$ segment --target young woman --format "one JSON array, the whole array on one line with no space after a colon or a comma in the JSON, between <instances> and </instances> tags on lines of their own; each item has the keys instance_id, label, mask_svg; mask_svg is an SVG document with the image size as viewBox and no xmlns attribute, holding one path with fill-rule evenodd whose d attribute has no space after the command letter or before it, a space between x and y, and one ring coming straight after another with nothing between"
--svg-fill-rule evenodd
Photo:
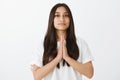
<instances>
[{"instance_id":1,"label":"young woman","mask_svg":"<svg viewBox=\"0 0 120 80\"><path fill-rule=\"evenodd\" d=\"M74 24L71 11L67 5L63 3L58 3L52 8L49 16L48 29L44 39L44 46L41 44L38 50L40 52L38 52L35 60L32 64L32 69L33 75L35 80L43 80L41 79L48 80L82 80L82 75L83 75L89 78L92 78L93 74L93 67L92 62L93 58L90 52L89 48L87 44L84 40L80 38L76 38L74 30Z\"/></svg>"}]
</instances>

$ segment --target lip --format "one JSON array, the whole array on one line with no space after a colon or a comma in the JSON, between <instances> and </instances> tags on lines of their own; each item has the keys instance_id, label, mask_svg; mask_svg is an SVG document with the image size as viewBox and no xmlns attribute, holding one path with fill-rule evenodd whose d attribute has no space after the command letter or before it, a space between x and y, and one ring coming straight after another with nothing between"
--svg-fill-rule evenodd
<instances>
[{"instance_id":1,"label":"lip","mask_svg":"<svg viewBox=\"0 0 120 80\"><path fill-rule=\"evenodd\" d=\"M58 23L58 25L65 25L65 23Z\"/></svg>"}]
</instances>

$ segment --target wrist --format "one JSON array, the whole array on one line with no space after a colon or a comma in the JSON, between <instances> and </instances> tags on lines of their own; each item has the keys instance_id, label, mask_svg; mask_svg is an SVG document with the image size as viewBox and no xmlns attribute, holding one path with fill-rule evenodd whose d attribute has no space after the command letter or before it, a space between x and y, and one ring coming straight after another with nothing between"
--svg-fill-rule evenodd
<instances>
[{"instance_id":1,"label":"wrist","mask_svg":"<svg viewBox=\"0 0 120 80\"><path fill-rule=\"evenodd\" d=\"M67 61L71 58L68 56L67 56L63 58L65 59L63 60Z\"/></svg>"},{"instance_id":2,"label":"wrist","mask_svg":"<svg viewBox=\"0 0 120 80\"><path fill-rule=\"evenodd\" d=\"M59 62L61 61L61 57L56 57L55 60Z\"/></svg>"}]
</instances>

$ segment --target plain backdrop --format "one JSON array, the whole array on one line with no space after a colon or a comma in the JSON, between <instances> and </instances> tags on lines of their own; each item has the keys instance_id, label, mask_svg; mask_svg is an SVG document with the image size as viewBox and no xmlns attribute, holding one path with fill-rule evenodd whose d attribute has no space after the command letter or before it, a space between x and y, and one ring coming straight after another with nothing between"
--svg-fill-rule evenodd
<instances>
[{"instance_id":1,"label":"plain backdrop","mask_svg":"<svg viewBox=\"0 0 120 80\"><path fill-rule=\"evenodd\" d=\"M30 70L30 66L29 64L32 59L32 56L34 52L34 50L39 43L39 40L44 37L45 34L47 29L47 25L49 13L54 4L61 2L59 3L65 2L70 8L72 12L74 20L75 26L76 35L77 35L84 39L88 44L91 50L92 54L94 58L93 64L94 66L94 75L92 79L90 80L120 80L120 49L120 4L120 0L42 0L0 0L0 80L33 80L32 72ZM87 80L87 78L84 78L84 80Z\"/></svg>"}]
</instances>

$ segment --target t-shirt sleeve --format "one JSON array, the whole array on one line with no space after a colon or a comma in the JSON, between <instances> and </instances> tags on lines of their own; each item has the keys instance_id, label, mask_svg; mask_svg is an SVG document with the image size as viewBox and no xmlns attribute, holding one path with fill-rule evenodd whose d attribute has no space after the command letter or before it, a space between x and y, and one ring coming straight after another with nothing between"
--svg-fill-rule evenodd
<instances>
[{"instance_id":1,"label":"t-shirt sleeve","mask_svg":"<svg viewBox=\"0 0 120 80\"><path fill-rule=\"evenodd\" d=\"M33 51L32 60L30 64L30 66L35 64L36 65L39 67L43 66L42 65L42 61L43 53L43 44L41 40L40 44L35 47Z\"/></svg>"},{"instance_id":2,"label":"t-shirt sleeve","mask_svg":"<svg viewBox=\"0 0 120 80\"><path fill-rule=\"evenodd\" d=\"M80 55L79 59L80 57L79 61L80 59L82 63L86 63L90 61L93 61L93 56L92 55L89 47L85 40L81 39L79 41Z\"/></svg>"}]
</instances>

